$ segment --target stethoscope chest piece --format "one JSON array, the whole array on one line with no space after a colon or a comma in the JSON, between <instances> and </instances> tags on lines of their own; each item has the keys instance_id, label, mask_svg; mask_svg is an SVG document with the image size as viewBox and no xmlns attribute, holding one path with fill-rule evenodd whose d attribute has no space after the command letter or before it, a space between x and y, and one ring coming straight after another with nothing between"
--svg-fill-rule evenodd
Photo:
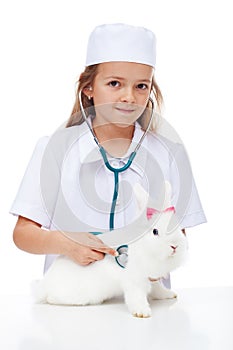
<instances>
[{"instance_id":1,"label":"stethoscope chest piece","mask_svg":"<svg viewBox=\"0 0 233 350\"><path fill-rule=\"evenodd\" d=\"M120 267L125 268L127 264L128 260L128 245L123 245L119 246L116 250L117 251L119 255L116 257L115 258L117 263Z\"/></svg>"}]
</instances>

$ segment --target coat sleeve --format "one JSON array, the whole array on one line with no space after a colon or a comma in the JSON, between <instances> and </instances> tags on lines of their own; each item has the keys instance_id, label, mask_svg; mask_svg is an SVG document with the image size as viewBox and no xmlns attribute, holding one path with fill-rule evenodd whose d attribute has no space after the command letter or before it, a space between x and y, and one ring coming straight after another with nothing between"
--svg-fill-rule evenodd
<instances>
[{"instance_id":1,"label":"coat sleeve","mask_svg":"<svg viewBox=\"0 0 233 350\"><path fill-rule=\"evenodd\" d=\"M179 221L180 228L186 228L201 224L206 222L206 218L202 206L193 175L191 167L186 150L182 144L177 144L171 156L170 169L170 183L171 181L173 195L172 196L172 202L176 210L176 215Z\"/></svg>"},{"instance_id":2,"label":"coat sleeve","mask_svg":"<svg viewBox=\"0 0 233 350\"><path fill-rule=\"evenodd\" d=\"M50 224L50 220L48 216L44 207L42 198L41 194L40 177L41 164L43 157L44 151L48 143L49 137L42 137L37 143L24 175L19 188L15 199L10 209L10 213L17 216L22 216L34 221L40 224L45 228L49 228Z\"/></svg>"}]
</instances>

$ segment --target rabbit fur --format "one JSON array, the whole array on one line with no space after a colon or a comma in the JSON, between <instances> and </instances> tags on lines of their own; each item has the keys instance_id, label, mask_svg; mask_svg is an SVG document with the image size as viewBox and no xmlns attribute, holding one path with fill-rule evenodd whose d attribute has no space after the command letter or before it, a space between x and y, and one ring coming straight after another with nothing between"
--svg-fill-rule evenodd
<instances>
[{"instance_id":1,"label":"rabbit fur","mask_svg":"<svg viewBox=\"0 0 233 350\"><path fill-rule=\"evenodd\" d=\"M152 282L151 279L160 279L182 264L187 252L187 239L179 227L173 228L172 232L167 232L169 223L175 211L171 208L159 212L153 208L147 209L143 208L143 213L145 221L145 233L139 238L129 244L128 249L128 261L125 268L121 268L116 262L114 257L109 255L105 255L104 259L83 267L65 256L58 256L44 276L42 280L34 281L33 286L33 293L37 303L44 303L66 305L82 305L99 304L108 299L122 295L124 295L125 302L130 313L137 317L151 317L151 309L147 297L149 296L153 299L164 299L175 298L176 294L172 290L165 288L159 280ZM134 190L139 206L148 202L148 194L144 191L140 185L136 185ZM165 190L165 198L164 205L167 209L170 204L170 184L166 181ZM158 231L153 231L155 227Z\"/></svg>"}]
</instances>

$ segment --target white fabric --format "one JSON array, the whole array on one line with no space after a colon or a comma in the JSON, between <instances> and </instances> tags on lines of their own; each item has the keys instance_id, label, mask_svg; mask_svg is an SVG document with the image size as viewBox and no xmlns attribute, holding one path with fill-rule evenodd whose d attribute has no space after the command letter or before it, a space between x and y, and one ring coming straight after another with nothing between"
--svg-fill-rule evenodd
<instances>
[{"instance_id":1,"label":"white fabric","mask_svg":"<svg viewBox=\"0 0 233 350\"><path fill-rule=\"evenodd\" d=\"M55 136L41 138L37 144L24 176L17 195L10 210L12 214L26 217L40 224L47 229L54 230L58 229L70 232L78 232L105 231L109 229L109 216L114 186L114 175L105 166L102 158L90 132L86 124L60 130ZM156 202L164 180L169 180L173 190L172 203L175 207L179 223L182 228L198 225L206 221L206 220L192 175L188 159L183 146L172 142L160 136L150 133L145 138L143 144L129 169L120 174L119 199L116 207L115 222L115 227L120 228L131 223L135 220L136 205L132 192L132 186L136 183L140 183L149 193ZM128 155L138 142L142 134L141 128L137 124L131 146ZM110 159L110 163L115 166L121 166L126 163L127 157L120 159ZM53 259L48 256L47 268Z\"/></svg>"},{"instance_id":2,"label":"white fabric","mask_svg":"<svg viewBox=\"0 0 233 350\"><path fill-rule=\"evenodd\" d=\"M156 59L156 41L154 33L147 29L142 27L138 27L119 23L114 24L106 24L96 27L89 37L86 59L86 66L105 62L124 61L145 64L155 67Z\"/></svg>"}]
</instances>

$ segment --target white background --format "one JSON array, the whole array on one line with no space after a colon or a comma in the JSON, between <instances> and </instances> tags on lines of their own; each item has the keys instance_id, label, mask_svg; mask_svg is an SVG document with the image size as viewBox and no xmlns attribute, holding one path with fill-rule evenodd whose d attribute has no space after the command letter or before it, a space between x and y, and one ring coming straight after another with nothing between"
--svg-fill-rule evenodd
<instances>
[{"instance_id":1,"label":"white background","mask_svg":"<svg viewBox=\"0 0 233 350\"><path fill-rule=\"evenodd\" d=\"M190 257L187 265L173 274L173 287L233 286L232 261L233 244L232 233L232 189L233 173L231 165L232 159L232 141L231 120L233 115L232 100L233 63L232 41L233 31L231 1L199 0L148 0L138 1L114 0L86 1L70 0L58 1L48 0L4 0L0 6L1 59L0 68L0 119L1 180L0 185L0 267L1 283L0 294L28 293L30 281L42 275L44 257L28 254L17 249L12 242L12 232L16 219L8 214L11 205L38 137L50 134L68 118L74 101L76 80L84 67L86 46L88 35L95 25L114 22L124 22L148 27L156 33L158 43L156 78L163 93L165 102L164 117L178 132L188 151L197 185L208 223L188 230L188 236L190 244Z\"/></svg>"}]
</instances>

